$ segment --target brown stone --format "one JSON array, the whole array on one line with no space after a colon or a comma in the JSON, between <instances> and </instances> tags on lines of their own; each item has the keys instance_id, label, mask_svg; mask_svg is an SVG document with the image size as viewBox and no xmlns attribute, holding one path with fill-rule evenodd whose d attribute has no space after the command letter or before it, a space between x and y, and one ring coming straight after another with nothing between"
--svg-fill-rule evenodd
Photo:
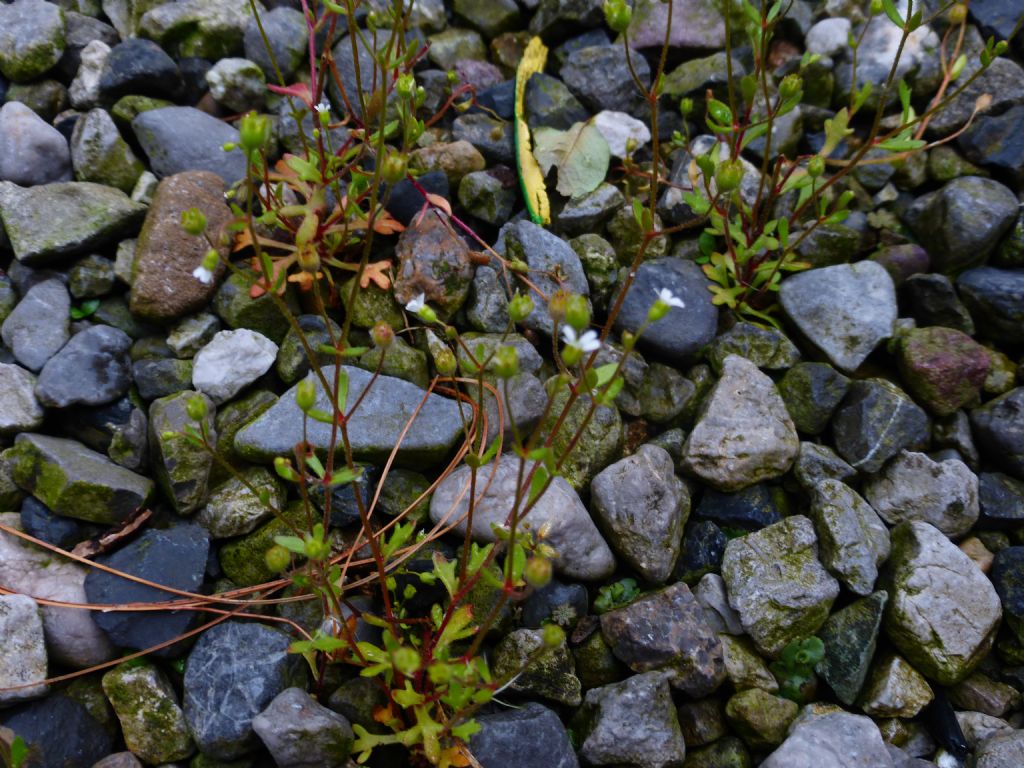
<instances>
[{"instance_id":1,"label":"brown stone","mask_svg":"<svg viewBox=\"0 0 1024 768\"><path fill-rule=\"evenodd\" d=\"M221 263L211 284L204 284L191 273L201 264L209 245L205 237L189 235L181 226L181 213L195 206L207 217L207 235L216 243L222 227L231 219L231 213L224 199L224 182L217 174L207 171L187 171L164 178L158 186L137 243L133 282L130 294L130 308L133 314L152 322L165 323L203 308L210 300L216 290L218 278L223 274L227 248L221 248Z\"/></svg>"},{"instance_id":2,"label":"brown stone","mask_svg":"<svg viewBox=\"0 0 1024 768\"><path fill-rule=\"evenodd\" d=\"M406 304L420 294L445 317L449 316L461 306L467 297L473 273L469 247L454 231L445 214L438 211L429 211L402 233L396 248L400 261L394 287L394 296L400 304Z\"/></svg>"}]
</instances>

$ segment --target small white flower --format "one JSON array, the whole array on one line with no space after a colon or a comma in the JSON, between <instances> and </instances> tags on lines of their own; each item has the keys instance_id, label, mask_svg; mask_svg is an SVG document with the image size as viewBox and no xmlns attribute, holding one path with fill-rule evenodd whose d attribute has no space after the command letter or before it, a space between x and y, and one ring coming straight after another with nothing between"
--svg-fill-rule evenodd
<instances>
[{"instance_id":1,"label":"small white flower","mask_svg":"<svg viewBox=\"0 0 1024 768\"><path fill-rule=\"evenodd\" d=\"M210 284L213 280L214 277L213 272L202 265L201 265L192 271L192 275L202 283L205 284Z\"/></svg>"},{"instance_id":2,"label":"small white flower","mask_svg":"<svg viewBox=\"0 0 1024 768\"><path fill-rule=\"evenodd\" d=\"M656 292L659 300L669 307L676 307L681 309L685 307L683 300L677 297L668 288L662 288Z\"/></svg>"},{"instance_id":3,"label":"small white flower","mask_svg":"<svg viewBox=\"0 0 1024 768\"><path fill-rule=\"evenodd\" d=\"M565 325L562 330L562 338L567 346L578 350L584 353L589 353L598 350L601 346L597 333L593 330L588 330L578 337L575 330L571 326Z\"/></svg>"},{"instance_id":4,"label":"small white flower","mask_svg":"<svg viewBox=\"0 0 1024 768\"><path fill-rule=\"evenodd\" d=\"M420 293L405 305L405 309L412 313L417 314L426 307L425 297L425 293Z\"/></svg>"},{"instance_id":5,"label":"small white flower","mask_svg":"<svg viewBox=\"0 0 1024 768\"><path fill-rule=\"evenodd\" d=\"M322 101L313 108L319 113L329 113L330 108L330 104L326 101Z\"/></svg>"}]
</instances>

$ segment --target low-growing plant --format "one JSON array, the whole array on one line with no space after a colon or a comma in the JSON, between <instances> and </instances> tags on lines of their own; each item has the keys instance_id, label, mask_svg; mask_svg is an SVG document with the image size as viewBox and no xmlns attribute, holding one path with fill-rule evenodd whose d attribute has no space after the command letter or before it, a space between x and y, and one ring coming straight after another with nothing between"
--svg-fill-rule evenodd
<instances>
[{"instance_id":1,"label":"low-growing plant","mask_svg":"<svg viewBox=\"0 0 1024 768\"><path fill-rule=\"evenodd\" d=\"M627 577L599 588L597 597L594 602L594 609L596 613L604 613L629 604L638 598L641 593L635 579Z\"/></svg>"},{"instance_id":2,"label":"low-growing plant","mask_svg":"<svg viewBox=\"0 0 1024 768\"><path fill-rule=\"evenodd\" d=\"M779 685L779 695L800 704L806 703L811 697L816 680L813 668L824 659L825 649L823 641L815 635L807 638L792 641L785 646L778 659L769 666Z\"/></svg>"}]
</instances>

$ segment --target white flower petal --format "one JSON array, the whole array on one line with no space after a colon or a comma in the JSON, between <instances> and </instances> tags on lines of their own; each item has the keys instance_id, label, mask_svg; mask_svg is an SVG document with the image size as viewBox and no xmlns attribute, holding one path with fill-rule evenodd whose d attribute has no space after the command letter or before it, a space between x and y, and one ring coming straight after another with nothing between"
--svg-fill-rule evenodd
<instances>
[{"instance_id":1,"label":"white flower petal","mask_svg":"<svg viewBox=\"0 0 1024 768\"><path fill-rule=\"evenodd\" d=\"M577 336L575 331L570 325L564 325L562 328L562 338L565 344L569 346L576 346L578 342Z\"/></svg>"},{"instance_id":2,"label":"white flower petal","mask_svg":"<svg viewBox=\"0 0 1024 768\"><path fill-rule=\"evenodd\" d=\"M426 306L425 293L420 293L405 305L406 310L412 313L418 313Z\"/></svg>"},{"instance_id":3,"label":"white flower petal","mask_svg":"<svg viewBox=\"0 0 1024 768\"><path fill-rule=\"evenodd\" d=\"M317 112L322 113L329 112L330 108L330 104L325 101L321 101L323 102L318 103L314 108Z\"/></svg>"},{"instance_id":4,"label":"white flower petal","mask_svg":"<svg viewBox=\"0 0 1024 768\"><path fill-rule=\"evenodd\" d=\"M668 288L663 288L657 291L658 299L670 307L684 308L685 304L682 299L676 297Z\"/></svg>"},{"instance_id":5,"label":"white flower petal","mask_svg":"<svg viewBox=\"0 0 1024 768\"><path fill-rule=\"evenodd\" d=\"M587 330L579 339L578 345L581 350L588 353L598 350L601 346L598 335L595 330Z\"/></svg>"},{"instance_id":6,"label":"white flower petal","mask_svg":"<svg viewBox=\"0 0 1024 768\"><path fill-rule=\"evenodd\" d=\"M210 284L213 280L213 272L201 265L194 270L193 269L192 275L202 283L205 284Z\"/></svg>"}]
</instances>

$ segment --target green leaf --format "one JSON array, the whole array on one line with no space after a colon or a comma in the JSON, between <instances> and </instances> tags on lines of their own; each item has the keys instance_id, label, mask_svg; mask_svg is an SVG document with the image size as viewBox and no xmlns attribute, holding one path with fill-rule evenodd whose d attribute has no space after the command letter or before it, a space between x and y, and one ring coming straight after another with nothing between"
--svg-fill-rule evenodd
<instances>
[{"instance_id":1,"label":"green leaf","mask_svg":"<svg viewBox=\"0 0 1024 768\"><path fill-rule=\"evenodd\" d=\"M88 299L77 306L72 306L70 310L70 317L74 320L80 320L90 316L96 312L100 305L100 299Z\"/></svg>"},{"instance_id":2,"label":"green leaf","mask_svg":"<svg viewBox=\"0 0 1024 768\"><path fill-rule=\"evenodd\" d=\"M537 466L530 485L530 490L528 500L528 504L532 504L543 492L546 484L550 476L546 468L543 465Z\"/></svg>"},{"instance_id":3,"label":"green leaf","mask_svg":"<svg viewBox=\"0 0 1024 768\"><path fill-rule=\"evenodd\" d=\"M919 139L908 139L892 138L881 142L876 145L879 148L895 152L909 151L919 149L926 146L927 142Z\"/></svg>"},{"instance_id":4,"label":"green leaf","mask_svg":"<svg viewBox=\"0 0 1024 768\"><path fill-rule=\"evenodd\" d=\"M21 768L28 756L29 751L25 741L21 736L15 736L10 746L11 768ZM473 723L473 721L468 722Z\"/></svg>"},{"instance_id":5,"label":"green leaf","mask_svg":"<svg viewBox=\"0 0 1024 768\"><path fill-rule=\"evenodd\" d=\"M301 539L295 536L274 536L275 543L283 547L289 551L295 554L305 555L305 542Z\"/></svg>"},{"instance_id":6,"label":"green leaf","mask_svg":"<svg viewBox=\"0 0 1024 768\"><path fill-rule=\"evenodd\" d=\"M349 383L348 376L344 369L339 367L337 370L338 376L338 387L336 403L337 403L338 412L344 414L347 406Z\"/></svg>"},{"instance_id":7,"label":"green leaf","mask_svg":"<svg viewBox=\"0 0 1024 768\"><path fill-rule=\"evenodd\" d=\"M545 127L534 130L534 154L543 172L547 174L553 166L557 168L558 183L556 188L559 193L571 198L586 194L597 188L605 179L610 163L611 154L606 140L592 121L576 123L567 132Z\"/></svg>"},{"instance_id":8,"label":"green leaf","mask_svg":"<svg viewBox=\"0 0 1024 768\"><path fill-rule=\"evenodd\" d=\"M901 28L904 26L904 21L896 7L894 0L882 0L883 9L888 18L896 25Z\"/></svg>"}]
</instances>

